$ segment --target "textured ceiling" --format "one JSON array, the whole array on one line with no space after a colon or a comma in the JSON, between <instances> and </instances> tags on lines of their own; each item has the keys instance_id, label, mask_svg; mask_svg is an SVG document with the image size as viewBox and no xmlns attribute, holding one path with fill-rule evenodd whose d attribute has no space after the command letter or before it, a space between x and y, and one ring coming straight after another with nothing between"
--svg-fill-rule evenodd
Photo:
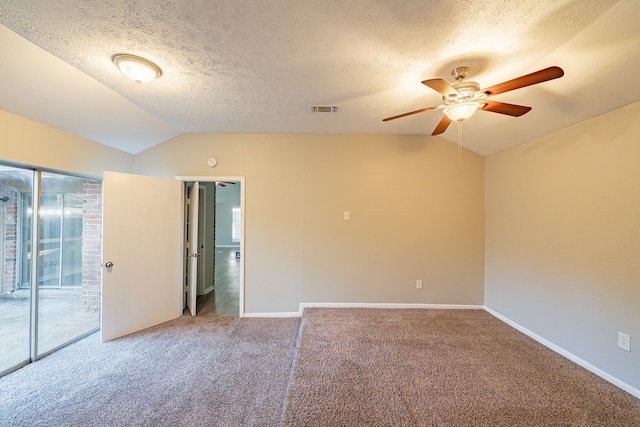
<instances>
[{"instance_id":1,"label":"textured ceiling","mask_svg":"<svg viewBox=\"0 0 640 427\"><path fill-rule=\"evenodd\" d=\"M619 85L626 77L640 73L640 3L636 0L441 1L407 0L240 1L236 0L89 1L3 0L0 12L0 53L6 57L0 70L0 108L135 154L183 132L241 133L364 133L423 134L429 136L441 117L441 111L433 111L384 123L382 118L441 103L441 96L419 82L424 79L439 77L451 81L450 71L461 64L472 68L468 78L485 87L553 65L563 67L566 77L497 96L496 100L532 106L534 110L519 119L480 111L465 124L464 145L481 154L490 154L619 107L640 100L640 85ZM137 85L123 77L110 60L115 53L132 53L148 58L163 68L163 77L147 85ZM309 114L308 105L339 105L338 114ZM456 142L456 128L452 125L443 137ZM17 55L17 59L8 65L7 54ZM38 71L24 72L24 66L36 66Z\"/></svg>"}]
</instances>

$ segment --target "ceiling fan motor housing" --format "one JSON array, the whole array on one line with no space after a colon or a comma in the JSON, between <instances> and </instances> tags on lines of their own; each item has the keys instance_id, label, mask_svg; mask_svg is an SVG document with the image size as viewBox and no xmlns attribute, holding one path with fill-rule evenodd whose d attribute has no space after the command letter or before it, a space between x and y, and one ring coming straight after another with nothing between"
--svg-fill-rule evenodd
<instances>
[{"instance_id":1,"label":"ceiling fan motor housing","mask_svg":"<svg viewBox=\"0 0 640 427\"><path fill-rule=\"evenodd\" d=\"M462 82L454 84L453 87L457 92L450 93L446 96L443 96L443 100L446 105L461 103L462 102L475 101L481 98L485 98L487 96L484 93L480 92L480 88L479 84L475 82L470 81L468 82Z\"/></svg>"}]
</instances>

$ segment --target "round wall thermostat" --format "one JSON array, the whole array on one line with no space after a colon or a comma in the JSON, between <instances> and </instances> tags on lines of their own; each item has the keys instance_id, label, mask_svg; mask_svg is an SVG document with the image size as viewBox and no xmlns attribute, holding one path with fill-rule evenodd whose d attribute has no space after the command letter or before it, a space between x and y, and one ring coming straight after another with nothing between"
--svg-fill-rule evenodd
<instances>
[{"instance_id":1,"label":"round wall thermostat","mask_svg":"<svg viewBox=\"0 0 640 427\"><path fill-rule=\"evenodd\" d=\"M217 160L214 158L209 158L207 162L210 167L215 167L217 164Z\"/></svg>"}]
</instances>

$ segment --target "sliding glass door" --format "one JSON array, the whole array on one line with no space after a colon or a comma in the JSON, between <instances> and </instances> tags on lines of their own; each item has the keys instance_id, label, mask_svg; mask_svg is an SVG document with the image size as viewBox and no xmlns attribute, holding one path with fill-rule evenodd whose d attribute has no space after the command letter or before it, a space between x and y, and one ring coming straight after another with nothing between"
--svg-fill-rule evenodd
<instances>
[{"instance_id":1,"label":"sliding glass door","mask_svg":"<svg viewBox=\"0 0 640 427\"><path fill-rule=\"evenodd\" d=\"M7 200L0 203L0 236L2 240L2 285L0 295L0 373L32 361L97 329L100 321L101 185L99 181L48 172L34 171L0 165L0 200Z\"/></svg>"},{"instance_id":2,"label":"sliding glass door","mask_svg":"<svg viewBox=\"0 0 640 427\"><path fill-rule=\"evenodd\" d=\"M32 261L30 254L30 235L31 225L29 212L32 206L34 185L34 171L0 166L0 265L1 269L0 282L0 372L15 366L28 363L30 359L30 281Z\"/></svg>"},{"instance_id":3,"label":"sliding glass door","mask_svg":"<svg viewBox=\"0 0 640 427\"><path fill-rule=\"evenodd\" d=\"M99 250L99 240L90 242L84 240L92 239L84 230L83 214L86 203L83 203L90 194L90 188L96 187L96 182L80 178L42 172L39 217L38 302L37 354L41 355L57 348L76 337L96 329L99 325L99 305L98 301L92 306L88 300L89 292L87 285L83 286L83 244L87 252ZM96 257L94 267L99 267L99 257ZM86 211L85 216L96 215ZM86 226L90 226L88 218ZM99 233L94 237L100 238Z\"/></svg>"}]
</instances>

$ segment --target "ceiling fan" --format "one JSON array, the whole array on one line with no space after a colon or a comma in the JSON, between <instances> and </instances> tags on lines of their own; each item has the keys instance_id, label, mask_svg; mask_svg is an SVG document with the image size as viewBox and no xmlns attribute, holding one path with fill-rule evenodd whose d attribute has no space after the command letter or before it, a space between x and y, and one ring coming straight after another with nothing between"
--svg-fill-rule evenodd
<instances>
[{"instance_id":1,"label":"ceiling fan","mask_svg":"<svg viewBox=\"0 0 640 427\"><path fill-rule=\"evenodd\" d=\"M452 121L462 122L472 116L477 109L511 116L518 117L530 111L532 107L510 104L486 99L491 96L562 77L565 73L560 67L552 66L481 90L478 83L471 81L463 81L469 71L469 67L459 67L452 71L451 75L455 78L456 83L451 84L440 78L424 80L422 83L440 93L443 99L444 103L440 105L421 109L386 118L382 121L388 121L431 110L443 109L444 115L431 135L438 135L444 132Z\"/></svg>"},{"instance_id":2,"label":"ceiling fan","mask_svg":"<svg viewBox=\"0 0 640 427\"><path fill-rule=\"evenodd\" d=\"M226 185L231 184L235 185L236 184L235 182L221 181L216 181L215 184L221 187L225 187Z\"/></svg>"}]
</instances>

